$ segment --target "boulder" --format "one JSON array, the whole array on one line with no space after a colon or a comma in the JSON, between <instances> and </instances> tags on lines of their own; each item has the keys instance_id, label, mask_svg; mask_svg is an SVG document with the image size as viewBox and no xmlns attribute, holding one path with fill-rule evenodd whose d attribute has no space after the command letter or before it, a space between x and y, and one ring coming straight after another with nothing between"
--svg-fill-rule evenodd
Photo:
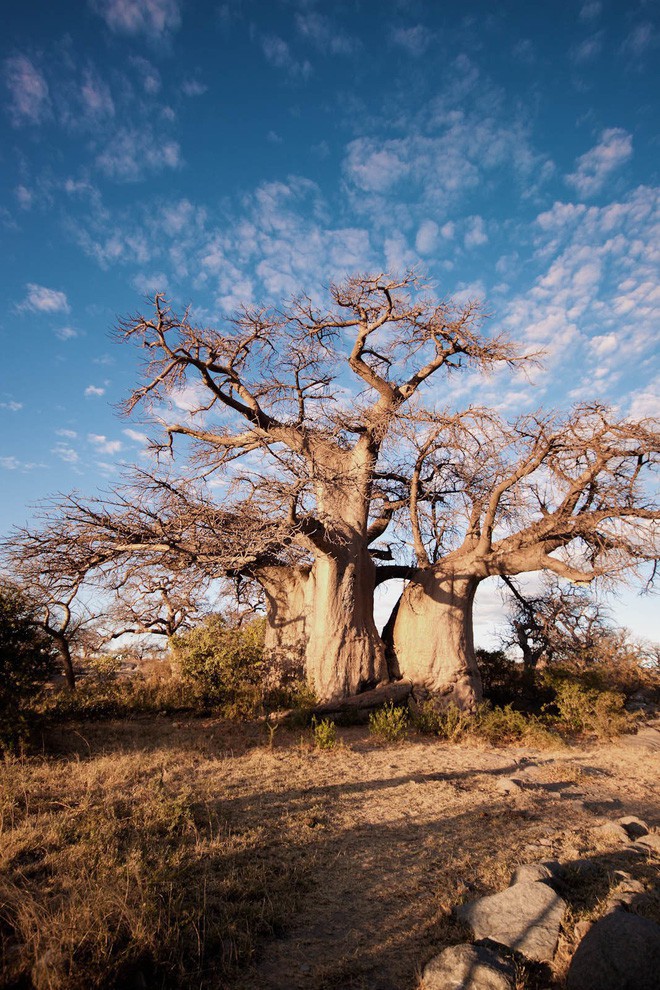
<instances>
[{"instance_id":1,"label":"boulder","mask_svg":"<svg viewBox=\"0 0 660 990\"><path fill-rule=\"evenodd\" d=\"M660 856L660 834L652 833L639 838L634 842L632 848L642 853L647 854L652 853Z\"/></svg>"},{"instance_id":2,"label":"boulder","mask_svg":"<svg viewBox=\"0 0 660 990\"><path fill-rule=\"evenodd\" d=\"M572 959L567 976L567 990L657 990L660 985L660 926L646 918L623 911L615 911L594 924L580 943Z\"/></svg>"},{"instance_id":3,"label":"boulder","mask_svg":"<svg viewBox=\"0 0 660 990\"><path fill-rule=\"evenodd\" d=\"M649 831L647 824L640 819L634 816L625 816L618 819L617 824L624 828L630 839L636 839L648 835Z\"/></svg>"},{"instance_id":4,"label":"boulder","mask_svg":"<svg viewBox=\"0 0 660 990\"><path fill-rule=\"evenodd\" d=\"M494 951L488 947L468 944L461 944L446 949L427 964L423 972L422 983L424 990L488 990L513 990L515 977L514 967L510 961L500 959Z\"/></svg>"},{"instance_id":5,"label":"boulder","mask_svg":"<svg viewBox=\"0 0 660 990\"><path fill-rule=\"evenodd\" d=\"M560 864L555 861L548 861L530 864L524 864L517 867L513 874L510 882L510 886L523 882L548 882L556 877L560 869Z\"/></svg>"},{"instance_id":6,"label":"boulder","mask_svg":"<svg viewBox=\"0 0 660 990\"><path fill-rule=\"evenodd\" d=\"M455 914L471 927L476 939L489 939L519 952L531 960L539 962L550 962L556 950L561 923L566 907L566 902L544 883L525 881L516 884L501 892L458 907Z\"/></svg>"}]
</instances>

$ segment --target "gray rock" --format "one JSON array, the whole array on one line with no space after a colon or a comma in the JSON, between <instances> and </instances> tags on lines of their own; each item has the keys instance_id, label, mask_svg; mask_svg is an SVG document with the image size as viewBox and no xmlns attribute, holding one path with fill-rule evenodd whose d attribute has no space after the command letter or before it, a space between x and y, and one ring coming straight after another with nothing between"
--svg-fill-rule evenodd
<instances>
[{"instance_id":1,"label":"gray rock","mask_svg":"<svg viewBox=\"0 0 660 990\"><path fill-rule=\"evenodd\" d=\"M660 855L660 834L651 833L636 840L633 844L634 849L646 854L653 853L656 855Z\"/></svg>"},{"instance_id":2,"label":"gray rock","mask_svg":"<svg viewBox=\"0 0 660 990\"><path fill-rule=\"evenodd\" d=\"M500 778L496 783L497 790L506 795L520 793L522 790L521 782L512 778Z\"/></svg>"},{"instance_id":3,"label":"gray rock","mask_svg":"<svg viewBox=\"0 0 660 990\"><path fill-rule=\"evenodd\" d=\"M517 867L513 874L510 882L510 886L523 882L542 882L550 880L557 876L560 866L558 862L554 861L547 861L538 863L526 864Z\"/></svg>"},{"instance_id":4,"label":"gray rock","mask_svg":"<svg viewBox=\"0 0 660 990\"><path fill-rule=\"evenodd\" d=\"M615 822L608 822L593 829L592 833L595 839L605 842L617 842L627 844L630 840L630 836L623 826Z\"/></svg>"},{"instance_id":5,"label":"gray rock","mask_svg":"<svg viewBox=\"0 0 660 990\"><path fill-rule=\"evenodd\" d=\"M625 816L618 819L618 824L623 827L631 839L636 839L648 835L649 831L647 824L640 819L634 816Z\"/></svg>"},{"instance_id":6,"label":"gray rock","mask_svg":"<svg viewBox=\"0 0 660 990\"><path fill-rule=\"evenodd\" d=\"M544 883L526 881L518 883L501 892L456 908L456 915L471 926L476 939L488 939L516 950L532 960L540 962L551 962L556 949L561 922L566 908L565 901Z\"/></svg>"},{"instance_id":7,"label":"gray rock","mask_svg":"<svg viewBox=\"0 0 660 990\"><path fill-rule=\"evenodd\" d=\"M617 911L606 916L591 927L577 948L567 975L567 990L657 990L660 985L660 926L648 919L622 911Z\"/></svg>"},{"instance_id":8,"label":"gray rock","mask_svg":"<svg viewBox=\"0 0 660 990\"><path fill-rule=\"evenodd\" d=\"M515 976L514 967L510 961L500 959L493 950L485 946L462 944L446 949L428 963L423 972L422 983L424 990L513 990Z\"/></svg>"}]
</instances>

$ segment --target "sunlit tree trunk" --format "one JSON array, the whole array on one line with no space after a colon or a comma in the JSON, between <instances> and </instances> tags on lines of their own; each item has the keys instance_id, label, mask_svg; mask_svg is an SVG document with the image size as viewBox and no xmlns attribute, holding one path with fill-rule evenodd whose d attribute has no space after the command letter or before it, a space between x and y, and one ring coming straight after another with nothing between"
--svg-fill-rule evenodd
<instances>
[{"instance_id":1,"label":"sunlit tree trunk","mask_svg":"<svg viewBox=\"0 0 660 990\"><path fill-rule=\"evenodd\" d=\"M319 555L313 565L311 577L312 585L309 595L309 635L306 654L307 680L321 701L331 701L367 690L388 679L383 644L375 625L373 611L375 568L366 546L358 540L353 546L346 546L331 556Z\"/></svg>"},{"instance_id":2,"label":"sunlit tree trunk","mask_svg":"<svg viewBox=\"0 0 660 990\"><path fill-rule=\"evenodd\" d=\"M464 710L473 709L482 697L481 680L475 657L473 637L473 603L479 580L471 575L452 568L442 569L437 566L416 570L401 596L394 625L393 641L401 676Z\"/></svg>"}]
</instances>

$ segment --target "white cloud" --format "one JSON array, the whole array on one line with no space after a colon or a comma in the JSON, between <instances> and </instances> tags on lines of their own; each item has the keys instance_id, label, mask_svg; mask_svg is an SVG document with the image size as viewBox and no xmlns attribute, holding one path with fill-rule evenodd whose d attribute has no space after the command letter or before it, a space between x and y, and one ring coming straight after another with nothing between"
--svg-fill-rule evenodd
<instances>
[{"instance_id":1,"label":"white cloud","mask_svg":"<svg viewBox=\"0 0 660 990\"><path fill-rule=\"evenodd\" d=\"M650 22L644 22L635 26L623 43L622 47L624 52L638 59L645 55L651 48L656 46L658 42L658 36Z\"/></svg>"},{"instance_id":2,"label":"white cloud","mask_svg":"<svg viewBox=\"0 0 660 990\"><path fill-rule=\"evenodd\" d=\"M280 37L273 35L269 35L262 38L261 44L263 52L268 62L275 67L284 70L293 77L300 77L305 79L311 74L312 68L308 60L299 61L292 55L289 45Z\"/></svg>"},{"instance_id":3,"label":"white cloud","mask_svg":"<svg viewBox=\"0 0 660 990\"><path fill-rule=\"evenodd\" d=\"M92 7L105 21L108 26L113 32L133 35L142 34L156 38L176 29L180 26L180 13L178 0L92 0Z\"/></svg>"},{"instance_id":4,"label":"white cloud","mask_svg":"<svg viewBox=\"0 0 660 990\"><path fill-rule=\"evenodd\" d=\"M44 467L44 465L36 462L24 462L13 456L8 456L0 457L0 465L3 469L11 471L18 470L28 471L37 468Z\"/></svg>"},{"instance_id":5,"label":"white cloud","mask_svg":"<svg viewBox=\"0 0 660 990\"><path fill-rule=\"evenodd\" d=\"M602 3L598 0L587 0L580 9L579 17L581 21L591 21L599 17L602 9Z\"/></svg>"},{"instance_id":6,"label":"white cloud","mask_svg":"<svg viewBox=\"0 0 660 990\"><path fill-rule=\"evenodd\" d=\"M105 393L105 388L92 385L90 385L85 388L84 394L86 397L99 396L103 396Z\"/></svg>"},{"instance_id":7,"label":"white cloud","mask_svg":"<svg viewBox=\"0 0 660 990\"><path fill-rule=\"evenodd\" d=\"M403 27L394 28L391 33L391 39L393 44L403 49L409 54L413 56L420 56L424 54L430 45L433 39L433 33L423 25L419 24L412 27L405 28Z\"/></svg>"},{"instance_id":8,"label":"white cloud","mask_svg":"<svg viewBox=\"0 0 660 990\"><path fill-rule=\"evenodd\" d=\"M31 208L34 196L32 191L22 184L15 188L15 196L21 208L27 210Z\"/></svg>"},{"instance_id":9,"label":"white cloud","mask_svg":"<svg viewBox=\"0 0 660 990\"><path fill-rule=\"evenodd\" d=\"M80 458L78 453L70 445L63 442L58 442L51 450L52 453L64 462L73 464L78 463Z\"/></svg>"},{"instance_id":10,"label":"white cloud","mask_svg":"<svg viewBox=\"0 0 660 990\"><path fill-rule=\"evenodd\" d=\"M579 195L586 198L593 196L600 191L611 174L632 156L632 137L628 132L620 128L610 128L601 133L599 143L577 160L575 172L565 177L566 181L575 188Z\"/></svg>"},{"instance_id":11,"label":"white cloud","mask_svg":"<svg viewBox=\"0 0 660 990\"><path fill-rule=\"evenodd\" d=\"M133 56L130 60L132 66L134 67L139 78L144 92L151 96L155 95L160 91L162 84L160 73L147 59L141 56Z\"/></svg>"},{"instance_id":12,"label":"white cloud","mask_svg":"<svg viewBox=\"0 0 660 990\"><path fill-rule=\"evenodd\" d=\"M5 80L12 99L8 109L14 126L20 126L24 124L39 124L49 116L50 110L49 90L45 79L29 58L23 55L17 55L7 59L4 64Z\"/></svg>"},{"instance_id":13,"label":"white cloud","mask_svg":"<svg viewBox=\"0 0 660 990\"><path fill-rule=\"evenodd\" d=\"M147 445L149 441L147 434L130 428L126 428L121 432L131 440L135 442L140 444Z\"/></svg>"},{"instance_id":14,"label":"white cloud","mask_svg":"<svg viewBox=\"0 0 660 990\"><path fill-rule=\"evenodd\" d=\"M467 249L484 245L488 242L488 236L486 232L483 218L480 216L473 216L468 219L468 223L467 230L464 237L464 244Z\"/></svg>"},{"instance_id":15,"label":"white cloud","mask_svg":"<svg viewBox=\"0 0 660 990\"><path fill-rule=\"evenodd\" d=\"M161 272L149 275L145 274L139 274L134 277L131 282L135 289L143 295L152 297L158 292L163 292L167 293L169 289L169 285L167 277Z\"/></svg>"},{"instance_id":16,"label":"white cloud","mask_svg":"<svg viewBox=\"0 0 660 990\"><path fill-rule=\"evenodd\" d=\"M104 435L88 434L87 438L89 442L95 446L100 453L111 455L118 453L122 450L123 445L120 440L110 440Z\"/></svg>"},{"instance_id":17,"label":"white cloud","mask_svg":"<svg viewBox=\"0 0 660 990\"><path fill-rule=\"evenodd\" d=\"M56 435L69 439L75 439L78 435L76 431L70 429L62 428L55 431Z\"/></svg>"},{"instance_id":18,"label":"white cloud","mask_svg":"<svg viewBox=\"0 0 660 990\"><path fill-rule=\"evenodd\" d=\"M89 69L85 71L80 93L84 110L87 116L97 122L103 118L112 118L115 114L115 106L109 88L110 87Z\"/></svg>"},{"instance_id":19,"label":"white cloud","mask_svg":"<svg viewBox=\"0 0 660 990\"><path fill-rule=\"evenodd\" d=\"M116 180L132 182L141 180L147 171L159 172L166 168L177 169L181 164L181 154L178 142L159 135L150 127L139 129L122 128L111 137L105 148L96 158L96 164L105 175Z\"/></svg>"},{"instance_id":20,"label":"white cloud","mask_svg":"<svg viewBox=\"0 0 660 990\"><path fill-rule=\"evenodd\" d=\"M308 42L312 44L323 54L344 55L352 55L360 48L359 41L349 37L342 33L338 26L327 17L314 11L309 10L297 14L295 20L298 33Z\"/></svg>"},{"instance_id":21,"label":"white cloud","mask_svg":"<svg viewBox=\"0 0 660 990\"><path fill-rule=\"evenodd\" d=\"M188 97L195 97L203 95L208 91L208 87L198 79L186 79L182 84L181 88L184 95Z\"/></svg>"},{"instance_id":22,"label":"white cloud","mask_svg":"<svg viewBox=\"0 0 660 990\"><path fill-rule=\"evenodd\" d=\"M571 48L570 55L572 61L577 64L583 64L593 60L599 55L602 49L602 32L597 33L583 40L583 41Z\"/></svg>"},{"instance_id":23,"label":"white cloud","mask_svg":"<svg viewBox=\"0 0 660 990\"><path fill-rule=\"evenodd\" d=\"M13 412L17 412L23 408L23 403L12 400L5 402L0 402L0 409L4 409Z\"/></svg>"},{"instance_id":24,"label":"white cloud","mask_svg":"<svg viewBox=\"0 0 660 990\"><path fill-rule=\"evenodd\" d=\"M416 251L423 256L432 253L437 244L439 229L437 224L433 220L427 219L422 222L417 232L415 243Z\"/></svg>"},{"instance_id":25,"label":"white cloud","mask_svg":"<svg viewBox=\"0 0 660 990\"><path fill-rule=\"evenodd\" d=\"M61 340L63 341L71 339L78 337L78 332L73 328L69 326L65 326L54 331L55 335Z\"/></svg>"},{"instance_id":26,"label":"white cloud","mask_svg":"<svg viewBox=\"0 0 660 990\"><path fill-rule=\"evenodd\" d=\"M45 313L68 312L70 308L65 293L61 291L52 289L33 283L27 283L27 294L25 300L20 304L19 309Z\"/></svg>"}]
</instances>

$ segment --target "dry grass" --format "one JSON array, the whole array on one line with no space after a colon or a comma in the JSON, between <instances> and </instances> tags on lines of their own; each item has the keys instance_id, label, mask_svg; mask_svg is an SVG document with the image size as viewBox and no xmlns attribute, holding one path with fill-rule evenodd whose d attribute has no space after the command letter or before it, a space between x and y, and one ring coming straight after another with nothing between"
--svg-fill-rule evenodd
<instances>
[{"instance_id":1,"label":"dry grass","mask_svg":"<svg viewBox=\"0 0 660 990\"><path fill-rule=\"evenodd\" d=\"M503 888L517 863L555 857L565 862L585 857L606 865L590 877L591 893L581 880L567 895L576 919L592 916L610 886L606 853L595 845L590 829L606 818L631 812L656 822L660 809L652 796L658 761L615 746L557 751L458 746L412 736L399 746L377 745L364 727L338 730L340 745L324 751L314 747L311 733L280 728L270 741L264 727L230 725L217 720L162 717L58 729L49 742L55 754L0 762L0 986L44 990L149 987L341 990L413 988L428 957L465 936L450 912L455 903ZM543 786L505 797L497 788L498 778L513 775L523 759L536 761L540 780L589 783L594 810ZM568 925L555 974L520 970L519 987L557 986L572 948ZM651 875L653 863L635 863L640 876Z\"/></svg>"}]
</instances>

